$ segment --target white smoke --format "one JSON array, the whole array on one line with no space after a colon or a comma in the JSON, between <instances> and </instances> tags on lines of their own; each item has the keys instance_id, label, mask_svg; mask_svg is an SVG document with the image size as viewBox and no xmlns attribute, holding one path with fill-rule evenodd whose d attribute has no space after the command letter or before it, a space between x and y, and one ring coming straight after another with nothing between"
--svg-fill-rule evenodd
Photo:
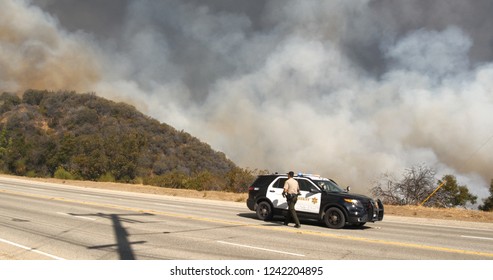
<instances>
[{"instance_id":1,"label":"white smoke","mask_svg":"<svg viewBox=\"0 0 493 280\"><path fill-rule=\"evenodd\" d=\"M57 2L36 3L44 9L58 12L52 15L24 1L2 0L0 6L0 30L9 30L8 35L22 30L26 35L15 41L0 31L0 82L1 90L20 90L33 87L95 91L101 96L131 102L150 116L186 131L224 152L240 166L285 172L289 170L318 173L332 178L361 192L366 192L374 180L384 172L402 173L404 169L422 163L437 169L440 175L453 174L476 195L487 197L493 162L493 120L492 116L493 56L485 37L493 21L488 19L482 26L471 24L456 14L441 0L432 5L420 0L396 2L355 0L351 1L253 1L234 5L226 1L177 1L115 1L125 6L125 12L115 16L115 27L99 24L95 18L88 27L76 26L71 18L57 10ZM32 63L17 46L30 45L42 45L42 57L33 62L47 77L41 85L22 78L25 69L17 66ZM66 67L82 70L75 79L69 70L67 77L57 78L41 62L68 62ZM479 1L477 10L472 4L453 1L465 15L483 12L490 1ZM97 6L98 1L87 1ZM5 19L6 14L16 16Z\"/></svg>"},{"instance_id":2,"label":"white smoke","mask_svg":"<svg viewBox=\"0 0 493 280\"><path fill-rule=\"evenodd\" d=\"M24 1L4 0L0 2L0 91L17 91L29 88L51 88L89 91L100 78L99 67L97 61L97 50L90 47L91 36L80 32L73 34L65 32L59 28L56 20L36 7L30 6Z\"/></svg>"}]
</instances>

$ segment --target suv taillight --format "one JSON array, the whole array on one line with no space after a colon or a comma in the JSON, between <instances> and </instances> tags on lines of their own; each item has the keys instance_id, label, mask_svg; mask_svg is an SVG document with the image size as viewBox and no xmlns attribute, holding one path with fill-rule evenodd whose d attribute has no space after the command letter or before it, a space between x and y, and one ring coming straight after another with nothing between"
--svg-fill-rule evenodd
<instances>
[{"instance_id":1,"label":"suv taillight","mask_svg":"<svg viewBox=\"0 0 493 280\"><path fill-rule=\"evenodd\" d=\"M255 189L254 186L250 186L248 189L249 191L253 191Z\"/></svg>"}]
</instances>

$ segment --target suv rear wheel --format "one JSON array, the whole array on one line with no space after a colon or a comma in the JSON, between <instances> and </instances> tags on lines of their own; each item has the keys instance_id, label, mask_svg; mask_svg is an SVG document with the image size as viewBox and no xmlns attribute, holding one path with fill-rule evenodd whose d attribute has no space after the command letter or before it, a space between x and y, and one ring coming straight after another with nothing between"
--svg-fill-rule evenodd
<instances>
[{"instance_id":1,"label":"suv rear wheel","mask_svg":"<svg viewBox=\"0 0 493 280\"><path fill-rule=\"evenodd\" d=\"M259 220L270 220L273 218L273 214L271 205L268 202L264 201L259 203L256 210L256 214Z\"/></svg>"},{"instance_id":2,"label":"suv rear wheel","mask_svg":"<svg viewBox=\"0 0 493 280\"><path fill-rule=\"evenodd\" d=\"M324 221L327 227L337 229L343 228L345 224L345 217L343 212L339 209L335 207L330 207L325 213L324 217Z\"/></svg>"}]
</instances>

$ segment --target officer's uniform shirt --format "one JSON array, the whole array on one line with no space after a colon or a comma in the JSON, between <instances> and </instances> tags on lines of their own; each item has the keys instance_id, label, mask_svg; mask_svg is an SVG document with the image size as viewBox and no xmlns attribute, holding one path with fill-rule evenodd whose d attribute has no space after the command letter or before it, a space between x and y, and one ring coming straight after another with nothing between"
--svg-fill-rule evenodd
<instances>
[{"instance_id":1,"label":"officer's uniform shirt","mask_svg":"<svg viewBox=\"0 0 493 280\"><path fill-rule=\"evenodd\" d=\"M293 178L290 178L285 182L284 187L284 191L288 193L289 194L298 194L299 190L299 185L297 181Z\"/></svg>"}]
</instances>

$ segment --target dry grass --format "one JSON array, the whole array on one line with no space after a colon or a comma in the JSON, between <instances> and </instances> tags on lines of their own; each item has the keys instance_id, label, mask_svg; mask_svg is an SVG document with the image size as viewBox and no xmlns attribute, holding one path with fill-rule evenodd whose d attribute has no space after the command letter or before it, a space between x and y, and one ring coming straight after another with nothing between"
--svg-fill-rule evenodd
<instances>
[{"instance_id":1,"label":"dry grass","mask_svg":"<svg viewBox=\"0 0 493 280\"><path fill-rule=\"evenodd\" d=\"M28 178L31 180L70 185L84 187L117 190L141 193L155 194L173 196L197 198L228 201L239 202L245 202L247 198L247 194L241 193L242 194L212 191L201 191L163 188L159 187L140 185L127 184L69 180L38 178ZM477 210L459 209L449 209L433 208L417 206L399 206L385 205L385 215L438 219L475 222L493 223L493 212L485 212ZM4 177L9 175L0 175ZM20 178L26 179L24 176Z\"/></svg>"},{"instance_id":2,"label":"dry grass","mask_svg":"<svg viewBox=\"0 0 493 280\"><path fill-rule=\"evenodd\" d=\"M173 196L209 199L214 200L221 200L237 202L245 202L247 198L247 194L241 193L242 194L213 191L200 191L184 189L175 189L144 185L131 184L87 181L69 180L56 179L52 178L34 178L16 177L17 178L53 183L69 185L83 187L116 190L131 192L153 194ZM3 176L15 177L9 175L0 175Z\"/></svg>"},{"instance_id":3,"label":"dry grass","mask_svg":"<svg viewBox=\"0 0 493 280\"><path fill-rule=\"evenodd\" d=\"M478 222L493 223L493 212L486 212L477 210L463 209L456 208L450 209L434 208L418 206L398 206L386 205L385 208L385 213L389 215L412 217L427 218L449 220L465 221L474 222Z\"/></svg>"}]
</instances>

